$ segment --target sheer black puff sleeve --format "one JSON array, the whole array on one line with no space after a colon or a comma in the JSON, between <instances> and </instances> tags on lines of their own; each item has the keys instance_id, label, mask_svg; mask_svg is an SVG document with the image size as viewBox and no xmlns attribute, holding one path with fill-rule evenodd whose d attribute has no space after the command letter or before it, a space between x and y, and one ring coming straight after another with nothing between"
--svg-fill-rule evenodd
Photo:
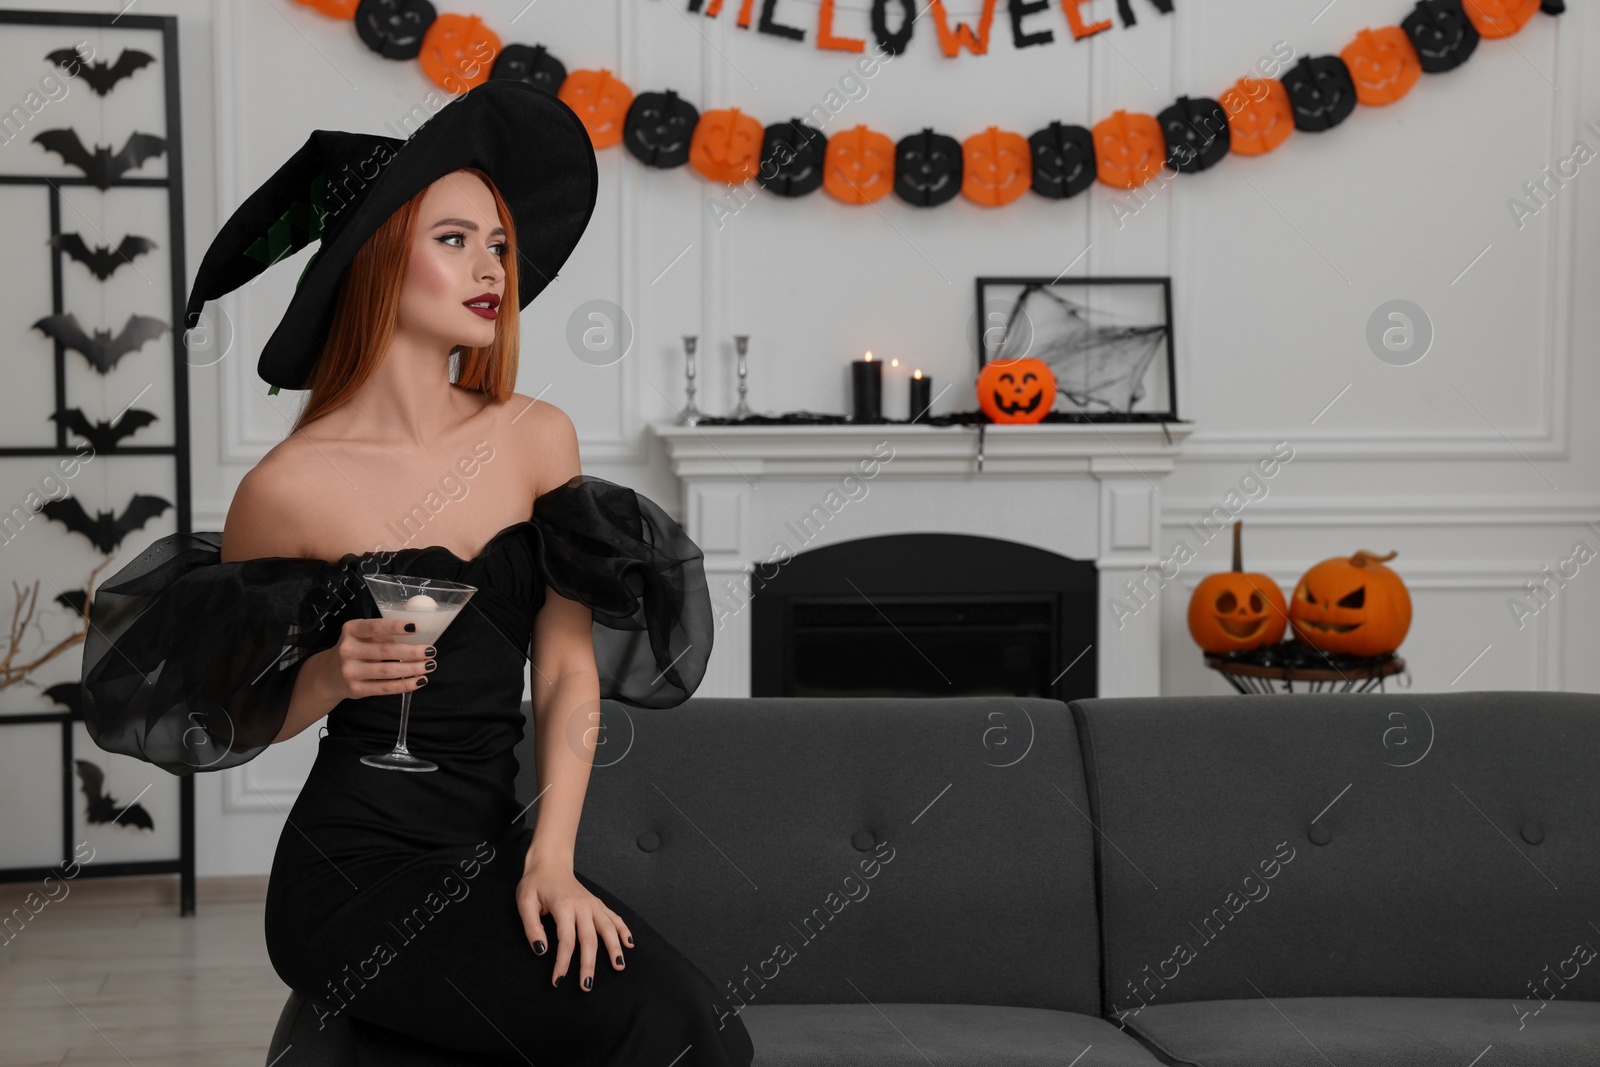
<instances>
[{"instance_id":1,"label":"sheer black puff sleeve","mask_svg":"<svg viewBox=\"0 0 1600 1067\"><path fill-rule=\"evenodd\" d=\"M697 689L704 675L713 642L713 616L700 547L656 503L632 490L594 476L579 475L536 499L533 521L545 582L558 593L591 608L594 649L602 696L639 707L662 708L679 705Z\"/></svg>"},{"instance_id":2,"label":"sheer black puff sleeve","mask_svg":"<svg viewBox=\"0 0 1600 1067\"><path fill-rule=\"evenodd\" d=\"M220 563L221 533L199 532L165 536L100 586L93 598L81 677L80 703L87 730L98 747L144 760L176 774L225 769L249 761L271 744L282 729L299 667L310 654L335 644L344 618L358 615L355 592L341 587L340 570L320 560L282 557Z\"/></svg>"}]
</instances>

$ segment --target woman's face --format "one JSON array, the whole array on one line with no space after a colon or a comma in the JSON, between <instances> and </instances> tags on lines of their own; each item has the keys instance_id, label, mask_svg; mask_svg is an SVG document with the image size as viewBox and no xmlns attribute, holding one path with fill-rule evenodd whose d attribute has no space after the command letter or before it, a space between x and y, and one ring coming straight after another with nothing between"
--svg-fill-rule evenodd
<instances>
[{"instance_id":1,"label":"woman's face","mask_svg":"<svg viewBox=\"0 0 1600 1067\"><path fill-rule=\"evenodd\" d=\"M496 333L499 300L505 297L504 256L510 253L491 191L478 176L460 170L435 181L424 194L412 238L398 315L399 328L451 350L458 346L483 347L493 343ZM480 306L487 293L489 307Z\"/></svg>"}]
</instances>

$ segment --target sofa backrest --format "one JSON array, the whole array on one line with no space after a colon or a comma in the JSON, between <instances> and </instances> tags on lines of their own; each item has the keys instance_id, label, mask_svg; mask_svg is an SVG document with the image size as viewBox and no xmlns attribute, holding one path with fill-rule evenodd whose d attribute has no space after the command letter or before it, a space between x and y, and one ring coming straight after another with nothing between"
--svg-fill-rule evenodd
<instances>
[{"instance_id":1,"label":"sofa backrest","mask_svg":"<svg viewBox=\"0 0 1600 1067\"><path fill-rule=\"evenodd\" d=\"M1096 822L1108 1016L1151 1004L1222 999L1358 995L1432 997L1600 999L1600 975L1576 978L1577 968L1600 969L1600 907L1600 696L1549 692L1465 692L1452 694L1308 694L1078 701L1071 705L1083 739Z\"/></svg>"},{"instance_id":2,"label":"sofa backrest","mask_svg":"<svg viewBox=\"0 0 1600 1067\"><path fill-rule=\"evenodd\" d=\"M1030 1006L1096 1014L1100 1003L1092 834L1076 731L1066 705L1050 699L984 698L694 698L672 709L640 709L602 701L602 731L576 844L575 868L619 897L704 971L734 1010L741 1003L958 1003ZM531 724L519 751L518 792L526 803L536 795Z\"/></svg>"}]
</instances>

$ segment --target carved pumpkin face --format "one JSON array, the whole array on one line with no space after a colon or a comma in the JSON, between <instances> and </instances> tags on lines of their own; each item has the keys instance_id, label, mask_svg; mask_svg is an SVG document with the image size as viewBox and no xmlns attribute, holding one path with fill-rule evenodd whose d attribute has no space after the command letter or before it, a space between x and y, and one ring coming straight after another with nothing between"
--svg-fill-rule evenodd
<instances>
[{"instance_id":1,"label":"carved pumpkin face","mask_svg":"<svg viewBox=\"0 0 1600 1067\"><path fill-rule=\"evenodd\" d=\"M1368 106L1378 106L1390 104L1406 95L1420 79L1421 65L1415 49L1405 31L1395 25L1376 30L1363 29L1341 54L1354 83L1359 103Z\"/></svg>"},{"instance_id":2,"label":"carved pumpkin face","mask_svg":"<svg viewBox=\"0 0 1600 1067\"><path fill-rule=\"evenodd\" d=\"M558 95L579 117L590 136L593 147L599 149L614 146L622 140L627 112L633 101L633 92L626 84L612 76L608 69L573 71L564 81Z\"/></svg>"},{"instance_id":3,"label":"carved pumpkin face","mask_svg":"<svg viewBox=\"0 0 1600 1067\"><path fill-rule=\"evenodd\" d=\"M1230 147L1230 133L1227 119L1220 104L1215 99L1180 97L1176 103L1163 110L1158 116L1172 165L1181 173L1194 173L1210 168L1227 155Z\"/></svg>"},{"instance_id":4,"label":"carved pumpkin face","mask_svg":"<svg viewBox=\"0 0 1600 1067\"><path fill-rule=\"evenodd\" d=\"M1255 156L1266 154L1281 145L1294 130L1293 110L1287 91L1279 80L1261 79L1246 76L1222 95L1221 103L1228 116L1231 150L1244 155Z\"/></svg>"},{"instance_id":5,"label":"carved pumpkin face","mask_svg":"<svg viewBox=\"0 0 1600 1067\"><path fill-rule=\"evenodd\" d=\"M908 135L897 142L894 189L900 198L916 206L929 207L946 203L961 192L963 181L963 147L955 138L925 128L919 132Z\"/></svg>"},{"instance_id":6,"label":"carved pumpkin face","mask_svg":"<svg viewBox=\"0 0 1600 1067\"><path fill-rule=\"evenodd\" d=\"M796 119L789 122L770 125L765 130L762 149L762 162L756 178L761 185L777 196L796 197L809 194L822 186L825 156L828 138L819 130Z\"/></svg>"},{"instance_id":7,"label":"carved pumpkin face","mask_svg":"<svg viewBox=\"0 0 1600 1067\"><path fill-rule=\"evenodd\" d=\"M962 193L974 202L990 206L998 206L1012 202L1028 190L1032 183L1031 159L1032 153L1027 140L1020 134L990 126L985 130L966 139L962 144L963 162Z\"/></svg>"},{"instance_id":8,"label":"carved pumpkin face","mask_svg":"<svg viewBox=\"0 0 1600 1067\"><path fill-rule=\"evenodd\" d=\"M1038 358L1022 357L1014 360L996 361L985 364L977 378L977 393L980 407L991 421L998 423L1039 423L1053 406L1056 394L1055 377L1048 365Z\"/></svg>"},{"instance_id":9,"label":"carved pumpkin face","mask_svg":"<svg viewBox=\"0 0 1600 1067\"><path fill-rule=\"evenodd\" d=\"M1465 12L1480 35L1486 38L1504 38L1518 33L1541 7L1541 0L1462 0Z\"/></svg>"},{"instance_id":10,"label":"carved pumpkin face","mask_svg":"<svg viewBox=\"0 0 1600 1067\"><path fill-rule=\"evenodd\" d=\"M695 129L690 148L690 161L696 170L709 179L734 184L749 180L757 173L764 136L764 128L758 120L737 108L711 110L703 114Z\"/></svg>"},{"instance_id":11,"label":"carved pumpkin face","mask_svg":"<svg viewBox=\"0 0 1600 1067\"><path fill-rule=\"evenodd\" d=\"M495 60L491 72L491 78L523 81L557 95L567 76L566 66L541 45L530 46L519 42L504 46Z\"/></svg>"},{"instance_id":12,"label":"carved pumpkin face","mask_svg":"<svg viewBox=\"0 0 1600 1067\"><path fill-rule=\"evenodd\" d=\"M824 187L829 194L846 203L861 204L878 200L889 193L894 186L895 144L887 136L860 125L834 135L828 142L825 159Z\"/></svg>"},{"instance_id":13,"label":"carved pumpkin face","mask_svg":"<svg viewBox=\"0 0 1600 1067\"><path fill-rule=\"evenodd\" d=\"M1117 110L1094 126L1093 131L1098 177L1101 182L1114 187L1129 189L1141 186L1156 176L1165 162L1166 145L1161 125L1154 116Z\"/></svg>"},{"instance_id":14,"label":"carved pumpkin face","mask_svg":"<svg viewBox=\"0 0 1600 1067\"><path fill-rule=\"evenodd\" d=\"M698 109L671 90L640 93L631 104L625 121L623 143L630 153L647 165L664 169L680 166L689 160L691 141L699 119Z\"/></svg>"},{"instance_id":15,"label":"carved pumpkin face","mask_svg":"<svg viewBox=\"0 0 1600 1067\"><path fill-rule=\"evenodd\" d=\"M434 7L428 0L361 0L355 12L354 23L359 37L373 51L386 58L400 60L415 59L421 50L426 32L437 17Z\"/></svg>"},{"instance_id":16,"label":"carved pumpkin face","mask_svg":"<svg viewBox=\"0 0 1600 1067\"><path fill-rule=\"evenodd\" d=\"M1480 34L1462 7L1461 0L1418 0L1416 7L1401 23L1401 27L1410 39L1417 53L1423 72L1440 73L1455 69L1468 59L1479 43Z\"/></svg>"},{"instance_id":17,"label":"carved pumpkin face","mask_svg":"<svg viewBox=\"0 0 1600 1067\"><path fill-rule=\"evenodd\" d=\"M1243 572L1241 534L1243 522L1235 521L1233 528L1233 571L1208 575L1198 584L1189 604L1187 619L1191 636L1204 652L1218 654L1246 651L1274 644L1281 640L1288 622L1287 609L1281 590L1271 578L1264 574Z\"/></svg>"},{"instance_id":18,"label":"carved pumpkin face","mask_svg":"<svg viewBox=\"0 0 1600 1067\"><path fill-rule=\"evenodd\" d=\"M1035 132L1028 138L1033 154L1033 192L1051 199L1065 199L1084 191L1092 185L1096 176L1096 169L1093 134L1086 128L1053 121L1050 125Z\"/></svg>"},{"instance_id":19,"label":"carved pumpkin face","mask_svg":"<svg viewBox=\"0 0 1600 1067\"><path fill-rule=\"evenodd\" d=\"M454 94L459 94L488 80L493 61L502 47L499 37L476 16L448 13L437 18L426 32L418 59L424 71L434 83Z\"/></svg>"},{"instance_id":20,"label":"carved pumpkin face","mask_svg":"<svg viewBox=\"0 0 1600 1067\"><path fill-rule=\"evenodd\" d=\"M1342 58L1335 55L1306 57L1284 74L1281 80L1289 96L1297 129L1308 132L1319 132L1331 129L1343 122L1356 108L1357 98L1349 70Z\"/></svg>"},{"instance_id":21,"label":"carved pumpkin face","mask_svg":"<svg viewBox=\"0 0 1600 1067\"><path fill-rule=\"evenodd\" d=\"M1298 582L1289 606L1290 623L1300 641L1322 651L1359 656L1375 656L1393 652L1404 640L1411 621L1412 607L1409 594L1400 576L1382 564L1396 555L1393 551L1382 558L1362 549L1350 558L1337 557L1320 562L1307 571Z\"/></svg>"}]
</instances>

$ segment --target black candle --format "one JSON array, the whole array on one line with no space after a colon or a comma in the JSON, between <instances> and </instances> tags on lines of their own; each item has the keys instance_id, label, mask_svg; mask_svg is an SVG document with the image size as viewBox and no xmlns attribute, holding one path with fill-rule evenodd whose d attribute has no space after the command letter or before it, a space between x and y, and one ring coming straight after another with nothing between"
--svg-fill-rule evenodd
<instances>
[{"instance_id":1,"label":"black candle","mask_svg":"<svg viewBox=\"0 0 1600 1067\"><path fill-rule=\"evenodd\" d=\"M869 350L863 360L852 361L852 422L863 423L878 423L882 421L881 404L881 361L874 361Z\"/></svg>"},{"instance_id":2,"label":"black candle","mask_svg":"<svg viewBox=\"0 0 1600 1067\"><path fill-rule=\"evenodd\" d=\"M915 422L925 417L931 404L931 378L923 376L919 368L909 381L909 405L908 420Z\"/></svg>"}]
</instances>

